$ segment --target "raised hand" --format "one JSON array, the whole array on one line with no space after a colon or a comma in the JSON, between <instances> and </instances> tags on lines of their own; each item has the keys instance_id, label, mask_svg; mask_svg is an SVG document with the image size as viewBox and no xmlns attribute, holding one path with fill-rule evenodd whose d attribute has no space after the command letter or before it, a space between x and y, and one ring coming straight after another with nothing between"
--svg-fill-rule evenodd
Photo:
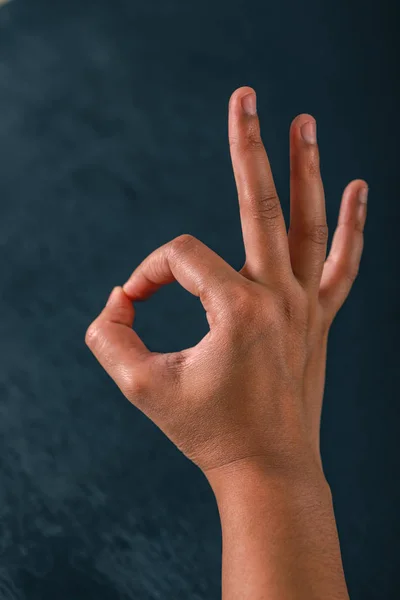
<instances>
[{"instance_id":1,"label":"raised hand","mask_svg":"<svg viewBox=\"0 0 400 600\"><path fill-rule=\"evenodd\" d=\"M319 429L324 383L328 331L333 319L346 297L357 274L363 245L367 184L362 180L353 180L344 191L338 223L328 258L326 252L328 233L326 221L324 191L320 173L315 119L305 113L295 118L290 127L290 225L288 234L265 148L261 139L254 89L242 86L232 94L229 104L229 138L232 163L237 186L246 259L239 273L201 241L188 234L183 234L155 250L136 268L123 287L115 288L105 308L87 329L86 342L100 363L130 401L156 423L179 448L205 472L253 457L262 457L271 465L279 464L291 469L320 462L319 449ZM176 280L191 293L199 297L206 311L210 331L197 345L179 352L169 353L150 352L132 328L135 313L133 303L147 298L160 287Z\"/></svg>"}]
</instances>

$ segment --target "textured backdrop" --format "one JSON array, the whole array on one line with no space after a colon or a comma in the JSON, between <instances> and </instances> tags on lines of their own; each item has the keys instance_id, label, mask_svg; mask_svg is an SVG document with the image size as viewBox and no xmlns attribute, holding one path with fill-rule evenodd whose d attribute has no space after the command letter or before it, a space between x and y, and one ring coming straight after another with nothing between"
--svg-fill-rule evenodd
<instances>
[{"instance_id":1,"label":"textured backdrop","mask_svg":"<svg viewBox=\"0 0 400 600\"><path fill-rule=\"evenodd\" d=\"M343 189L352 178L364 178L371 184L365 248L358 281L331 330L321 445L326 472L333 491L347 579L352 600L389 600L397 598L399 521L398 366L399 303L398 242L398 158L395 153L398 97L394 43L395 7L382 1L370 11L365 3L346 0L320 1L168 0L14 0L0 8L0 600L72 600L163 599L218 600L220 593L220 526L214 498L203 475L146 418L127 401L84 344L85 330L102 308L113 286L123 283L138 263L153 249L183 232L195 235L239 269L244 259L237 202L227 140L227 107L230 94L239 86L250 85L256 89L262 130L286 217L288 213L288 135L291 119L306 111L317 118L329 224L332 235ZM173 283L137 308L136 329L152 350L176 350L197 342L208 329L199 301Z\"/></svg>"}]
</instances>

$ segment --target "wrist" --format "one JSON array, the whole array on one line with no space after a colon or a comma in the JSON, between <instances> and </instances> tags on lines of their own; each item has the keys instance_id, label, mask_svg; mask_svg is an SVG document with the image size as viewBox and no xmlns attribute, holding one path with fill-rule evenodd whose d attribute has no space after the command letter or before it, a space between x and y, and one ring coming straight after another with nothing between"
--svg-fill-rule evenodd
<instances>
[{"instance_id":1,"label":"wrist","mask_svg":"<svg viewBox=\"0 0 400 600\"><path fill-rule=\"evenodd\" d=\"M311 502L321 497L331 502L331 494L330 487L325 477L320 460L315 460L300 461L296 464L272 464L262 456L254 456L232 462L224 466L204 471L206 477L214 493L218 504L223 504L226 498L234 497L239 499L241 495L254 498L262 497L271 492L282 490L288 498L293 495L300 500Z\"/></svg>"},{"instance_id":2,"label":"wrist","mask_svg":"<svg viewBox=\"0 0 400 600\"><path fill-rule=\"evenodd\" d=\"M330 488L321 469L315 463L308 463L301 469L293 466L272 468L264 459L252 457L206 473L215 495L221 520L223 555L226 576L223 580L223 588L228 598L258 598L260 588L268 589L270 599L294 598L294 590L298 589L297 597L312 600L326 596L325 590L333 590L337 598L348 599ZM243 569L243 565L248 565L248 571L241 579L247 595L241 589L236 596L237 578L236 573ZM253 576L258 572L258 580Z\"/></svg>"}]
</instances>

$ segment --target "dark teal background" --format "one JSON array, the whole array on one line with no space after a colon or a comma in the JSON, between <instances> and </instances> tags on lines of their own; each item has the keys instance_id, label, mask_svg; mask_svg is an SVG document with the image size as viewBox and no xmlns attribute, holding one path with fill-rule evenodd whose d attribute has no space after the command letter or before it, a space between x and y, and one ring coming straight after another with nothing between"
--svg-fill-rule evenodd
<instances>
[{"instance_id":1,"label":"dark teal background","mask_svg":"<svg viewBox=\"0 0 400 600\"><path fill-rule=\"evenodd\" d=\"M153 249L183 232L195 235L239 269L244 259L237 202L227 139L227 105L232 91L245 84L256 88L263 139L271 161L284 212L288 218L289 126L294 116L305 111L316 116L331 236L335 227L342 191L350 180L363 177L371 185L365 247L358 281L331 329L321 447L326 471L333 492L346 574L352 600L390 600L400 597L399 571L399 285L398 98L395 35L397 15L392 4L337 1L259 1L14 0L0 10L0 600L187 600L217 600L220 596L220 524L214 498L202 474L126 399L84 345L85 330L102 308L113 286L123 283L138 263ZM136 329L152 350L176 350L196 343L208 328L199 302L174 283L137 308Z\"/></svg>"}]
</instances>

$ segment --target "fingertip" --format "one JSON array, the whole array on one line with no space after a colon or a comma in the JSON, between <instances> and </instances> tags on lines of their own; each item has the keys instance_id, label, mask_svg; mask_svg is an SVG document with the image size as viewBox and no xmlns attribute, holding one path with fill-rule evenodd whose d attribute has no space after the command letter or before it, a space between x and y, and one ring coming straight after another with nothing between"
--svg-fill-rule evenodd
<instances>
[{"instance_id":1,"label":"fingertip","mask_svg":"<svg viewBox=\"0 0 400 600\"><path fill-rule=\"evenodd\" d=\"M364 179L354 179L345 188L343 192L338 221L339 225L345 223L355 218L358 209L360 194L366 189L368 193L369 185Z\"/></svg>"},{"instance_id":2,"label":"fingertip","mask_svg":"<svg viewBox=\"0 0 400 600\"><path fill-rule=\"evenodd\" d=\"M344 193L344 194L353 193L357 194L359 190L365 187L369 188L368 182L363 179L355 179L350 182L349 182L345 188Z\"/></svg>"},{"instance_id":3,"label":"fingertip","mask_svg":"<svg viewBox=\"0 0 400 600\"><path fill-rule=\"evenodd\" d=\"M229 101L229 106L232 107L238 102L240 102L242 97L251 93L256 94L256 93L255 89L250 86L242 86L238 88L234 90L234 91L231 95Z\"/></svg>"},{"instance_id":4,"label":"fingertip","mask_svg":"<svg viewBox=\"0 0 400 600\"><path fill-rule=\"evenodd\" d=\"M301 127L306 123L311 121L312 122L316 123L316 119L313 115L306 113L299 113L292 121L290 126L290 130L292 133L295 129L300 131Z\"/></svg>"},{"instance_id":5,"label":"fingertip","mask_svg":"<svg viewBox=\"0 0 400 600\"><path fill-rule=\"evenodd\" d=\"M141 275L133 276L121 287L125 295L130 302L142 302L149 298L160 286L156 284L152 283L147 279L140 276Z\"/></svg>"},{"instance_id":6,"label":"fingertip","mask_svg":"<svg viewBox=\"0 0 400 600\"><path fill-rule=\"evenodd\" d=\"M112 290L107 301L106 306L111 306L115 304L120 298L121 290L121 286L115 286Z\"/></svg>"},{"instance_id":7,"label":"fingertip","mask_svg":"<svg viewBox=\"0 0 400 600\"><path fill-rule=\"evenodd\" d=\"M291 157L295 156L299 154L307 156L306 152L314 154L318 154L317 133L317 121L315 117L308 113L301 113L294 118L291 124L289 133L290 149L290 153Z\"/></svg>"},{"instance_id":8,"label":"fingertip","mask_svg":"<svg viewBox=\"0 0 400 600\"><path fill-rule=\"evenodd\" d=\"M243 117L257 117L257 95L253 87L248 86L244 86L237 89L231 96L229 104L229 119L231 122L244 123L251 123L253 119L243 121Z\"/></svg>"},{"instance_id":9,"label":"fingertip","mask_svg":"<svg viewBox=\"0 0 400 600\"><path fill-rule=\"evenodd\" d=\"M122 289L124 293L130 300L133 298L134 294L134 287L132 284L131 278L123 284Z\"/></svg>"},{"instance_id":10,"label":"fingertip","mask_svg":"<svg viewBox=\"0 0 400 600\"><path fill-rule=\"evenodd\" d=\"M132 326L135 312L132 302L120 285L113 288L113 289L109 297L104 310L110 320L114 322L120 323L125 325Z\"/></svg>"}]
</instances>

